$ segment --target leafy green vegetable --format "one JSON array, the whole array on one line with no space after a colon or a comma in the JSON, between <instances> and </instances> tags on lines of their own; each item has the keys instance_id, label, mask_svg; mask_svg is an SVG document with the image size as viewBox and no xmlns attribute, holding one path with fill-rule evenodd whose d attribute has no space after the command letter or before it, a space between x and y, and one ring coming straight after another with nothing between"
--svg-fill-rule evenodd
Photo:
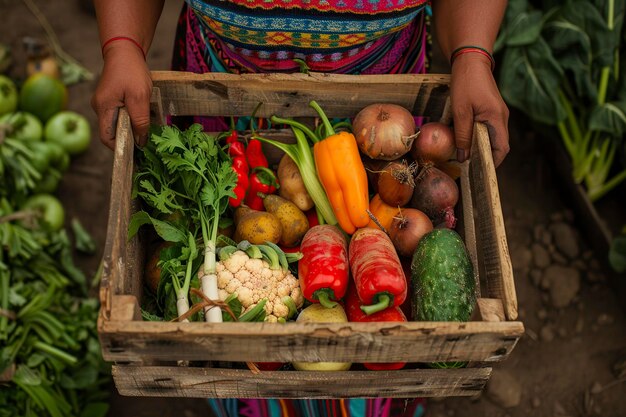
<instances>
[{"instance_id":1,"label":"leafy green vegetable","mask_svg":"<svg viewBox=\"0 0 626 417\"><path fill-rule=\"evenodd\" d=\"M204 133L201 126L197 124L184 131L172 126L153 129L149 143L143 150L134 180L133 194L141 197L150 210L137 212L131 219L129 227L129 237L134 236L142 225L150 224L161 238L175 245L162 253L159 264L164 280L172 285L159 285L158 296L166 321L175 312L174 318L189 311L189 293L196 259L202 259L201 277L215 275L217 233L222 215L228 207L228 198L234 196L233 190L238 176L232 169L231 159L220 147L216 138ZM205 294L209 292L207 286L210 281L203 278L199 284ZM183 222L167 218L174 213L179 213L183 218ZM177 304L174 311L172 299ZM200 256L200 250L204 251L204 257Z\"/></svg>"},{"instance_id":2,"label":"leafy green vegetable","mask_svg":"<svg viewBox=\"0 0 626 417\"><path fill-rule=\"evenodd\" d=\"M96 250L96 244L94 240L90 234L85 229L78 218L73 218L71 222L71 226L75 237L75 245L77 250L86 254L94 254Z\"/></svg>"},{"instance_id":3,"label":"leafy green vegetable","mask_svg":"<svg viewBox=\"0 0 626 417\"><path fill-rule=\"evenodd\" d=\"M623 136L626 131L626 83L620 72L624 59L626 46L623 20L626 7L624 0L573 0L562 2L546 0L536 2L540 8L535 8L526 0L510 0L501 31L496 44L496 50L502 51L502 64L500 68L499 85L503 96L509 105L519 108L538 123L555 127L572 161L574 181L585 185L589 198L594 202L626 179L626 167L615 170L618 152L623 151Z\"/></svg>"},{"instance_id":4,"label":"leafy green vegetable","mask_svg":"<svg viewBox=\"0 0 626 417\"><path fill-rule=\"evenodd\" d=\"M0 416L49 416L70 417L82 415L87 410L102 416L109 389L110 368L102 359L96 327L98 300L84 297L86 289L84 274L74 265L71 255L71 244L64 230L56 232L38 226L37 222L27 223L23 212L15 211L13 204L7 198L0 198L0 372L14 365L16 370L11 380L0 389Z\"/></svg>"},{"instance_id":5,"label":"leafy green vegetable","mask_svg":"<svg viewBox=\"0 0 626 417\"><path fill-rule=\"evenodd\" d=\"M609 261L613 269L618 273L622 273L626 272L626 235L622 235L615 238L612 243L610 249L608 257L609 257Z\"/></svg>"}]
</instances>

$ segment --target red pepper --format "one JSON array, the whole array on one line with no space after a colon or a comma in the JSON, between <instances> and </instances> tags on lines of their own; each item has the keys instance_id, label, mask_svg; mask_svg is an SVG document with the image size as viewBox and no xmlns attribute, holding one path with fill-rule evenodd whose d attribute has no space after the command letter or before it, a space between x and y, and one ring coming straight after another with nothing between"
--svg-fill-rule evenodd
<instances>
[{"instance_id":1,"label":"red pepper","mask_svg":"<svg viewBox=\"0 0 626 417\"><path fill-rule=\"evenodd\" d=\"M264 210L263 199L263 195L271 194L275 192L278 185L276 176L273 171L265 167L258 166L253 168L249 180L249 189L245 200L245 204L254 210Z\"/></svg>"},{"instance_id":2,"label":"red pepper","mask_svg":"<svg viewBox=\"0 0 626 417\"><path fill-rule=\"evenodd\" d=\"M246 149L246 156L249 163L251 169L258 167L268 167L268 161L262 150L262 143L257 139L249 139Z\"/></svg>"},{"instance_id":3,"label":"red pepper","mask_svg":"<svg viewBox=\"0 0 626 417\"><path fill-rule=\"evenodd\" d=\"M362 304L361 309L367 314L372 314L378 311L383 310L390 306L399 306L405 301L407 294L407 281L400 260L389 236L380 229L368 228L360 228L352 236L349 249L349 261L357 292Z\"/></svg>"},{"instance_id":4,"label":"red pepper","mask_svg":"<svg viewBox=\"0 0 626 417\"><path fill-rule=\"evenodd\" d=\"M246 150L245 149L245 145L241 142L240 142L236 140L233 142L231 142L229 147L228 154L232 157L241 157L245 160L247 161L247 159L245 155ZM248 166L247 162L246 163Z\"/></svg>"},{"instance_id":5,"label":"red pepper","mask_svg":"<svg viewBox=\"0 0 626 417\"><path fill-rule=\"evenodd\" d=\"M300 285L305 298L314 303L318 302L326 307L331 308L344 296L347 288L349 275L348 252L348 247L346 238L340 229L331 225L318 225L309 229L301 242L300 251L303 256L298 263L298 273Z\"/></svg>"},{"instance_id":6,"label":"red pepper","mask_svg":"<svg viewBox=\"0 0 626 417\"><path fill-rule=\"evenodd\" d=\"M232 207L239 207L245 198L249 183L249 170L247 162L244 156L233 156L232 167L237 175L237 183L233 191L235 192L236 198L230 197L229 200L229 205Z\"/></svg>"},{"instance_id":7,"label":"red pepper","mask_svg":"<svg viewBox=\"0 0 626 417\"><path fill-rule=\"evenodd\" d=\"M349 286L345 300L346 307L345 309L349 322L407 322L407 318L399 307L390 307L369 315L365 314L361 309L361 304L353 281ZM403 368L407 362L399 362L397 363L363 363L364 367L370 370L398 370Z\"/></svg>"}]
</instances>

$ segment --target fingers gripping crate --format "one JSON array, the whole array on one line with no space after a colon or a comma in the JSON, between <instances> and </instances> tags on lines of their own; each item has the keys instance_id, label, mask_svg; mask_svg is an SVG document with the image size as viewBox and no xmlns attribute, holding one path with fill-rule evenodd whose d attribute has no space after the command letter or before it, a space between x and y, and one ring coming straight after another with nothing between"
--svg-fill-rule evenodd
<instances>
[{"instance_id":1,"label":"fingers gripping crate","mask_svg":"<svg viewBox=\"0 0 626 417\"><path fill-rule=\"evenodd\" d=\"M114 362L113 374L117 388L122 395L147 396L270 398L412 397L475 395L482 390L491 373L491 364L507 358L524 331L523 324L517 320L517 303L496 178L486 126L476 123L470 161L461 164L460 229L475 267L478 299L474 316L470 322L342 323L329 324L203 323L143 322L138 308L142 295L142 278L145 249L140 236L127 240L128 222L138 203L131 199L134 143L128 114L122 109L118 121L108 230L100 294L101 304L98 328L105 360ZM352 117L367 104L385 102L402 105L414 114L449 123L449 77L445 75L375 75L367 76L304 74L207 74L203 75L169 72L155 72L151 111L153 123L164 123L168 115L249 116L260 101L258 116L311 117L316 115L307 103L314 98L331 117ZM415 366L397 371L360 371L330 372L270 371L255 374L248 370L209 367L222 362L270 361L399 362L418 363L468 361L470 366L460 369L431 369ZM176 366L181 361L190 361L191 366Z\"/></svg>"}]
</instances>

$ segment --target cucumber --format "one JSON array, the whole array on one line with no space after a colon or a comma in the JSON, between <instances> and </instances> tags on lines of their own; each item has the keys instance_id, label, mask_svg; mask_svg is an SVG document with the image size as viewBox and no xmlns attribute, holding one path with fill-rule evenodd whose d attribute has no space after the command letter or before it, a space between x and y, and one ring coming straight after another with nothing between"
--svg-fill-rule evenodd
<instances>
[{"instance_id":1,"label":"cucumber","mask_svg":"<svg viewBox=\"0 0 626 417\"><path fill-rule=\"evenodd\" d=\"M457 233L450 229L435 229L424 236L420 241L412 259L411 272L414 320L421 321L469 321L476 302L474 273L472 264L463 241Z\"/></svg>"}]
</instances>

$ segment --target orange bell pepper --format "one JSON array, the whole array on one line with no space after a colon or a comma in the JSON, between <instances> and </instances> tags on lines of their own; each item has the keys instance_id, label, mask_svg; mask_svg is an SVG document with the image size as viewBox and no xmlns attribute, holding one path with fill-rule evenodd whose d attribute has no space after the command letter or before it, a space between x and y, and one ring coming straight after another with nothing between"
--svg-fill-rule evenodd
<instances>
[{"instance_id":1,"label":"orange bell pepper","mask_svg":"<svg viewBox=\"0 0 626 417\"><path fill-rule=\"evenodd\" d=\"M367 212L369 205L367 175L359 153L358 147L354 135L343 131L336 133L326 116L315 101L311 101L310 105L317 111L323 121L327 137L314 144L314 158L319 179L327 195L340 227L348 234L353 234L357 228L366 227L370 220Z\"/></svg>"}]
</instances>

